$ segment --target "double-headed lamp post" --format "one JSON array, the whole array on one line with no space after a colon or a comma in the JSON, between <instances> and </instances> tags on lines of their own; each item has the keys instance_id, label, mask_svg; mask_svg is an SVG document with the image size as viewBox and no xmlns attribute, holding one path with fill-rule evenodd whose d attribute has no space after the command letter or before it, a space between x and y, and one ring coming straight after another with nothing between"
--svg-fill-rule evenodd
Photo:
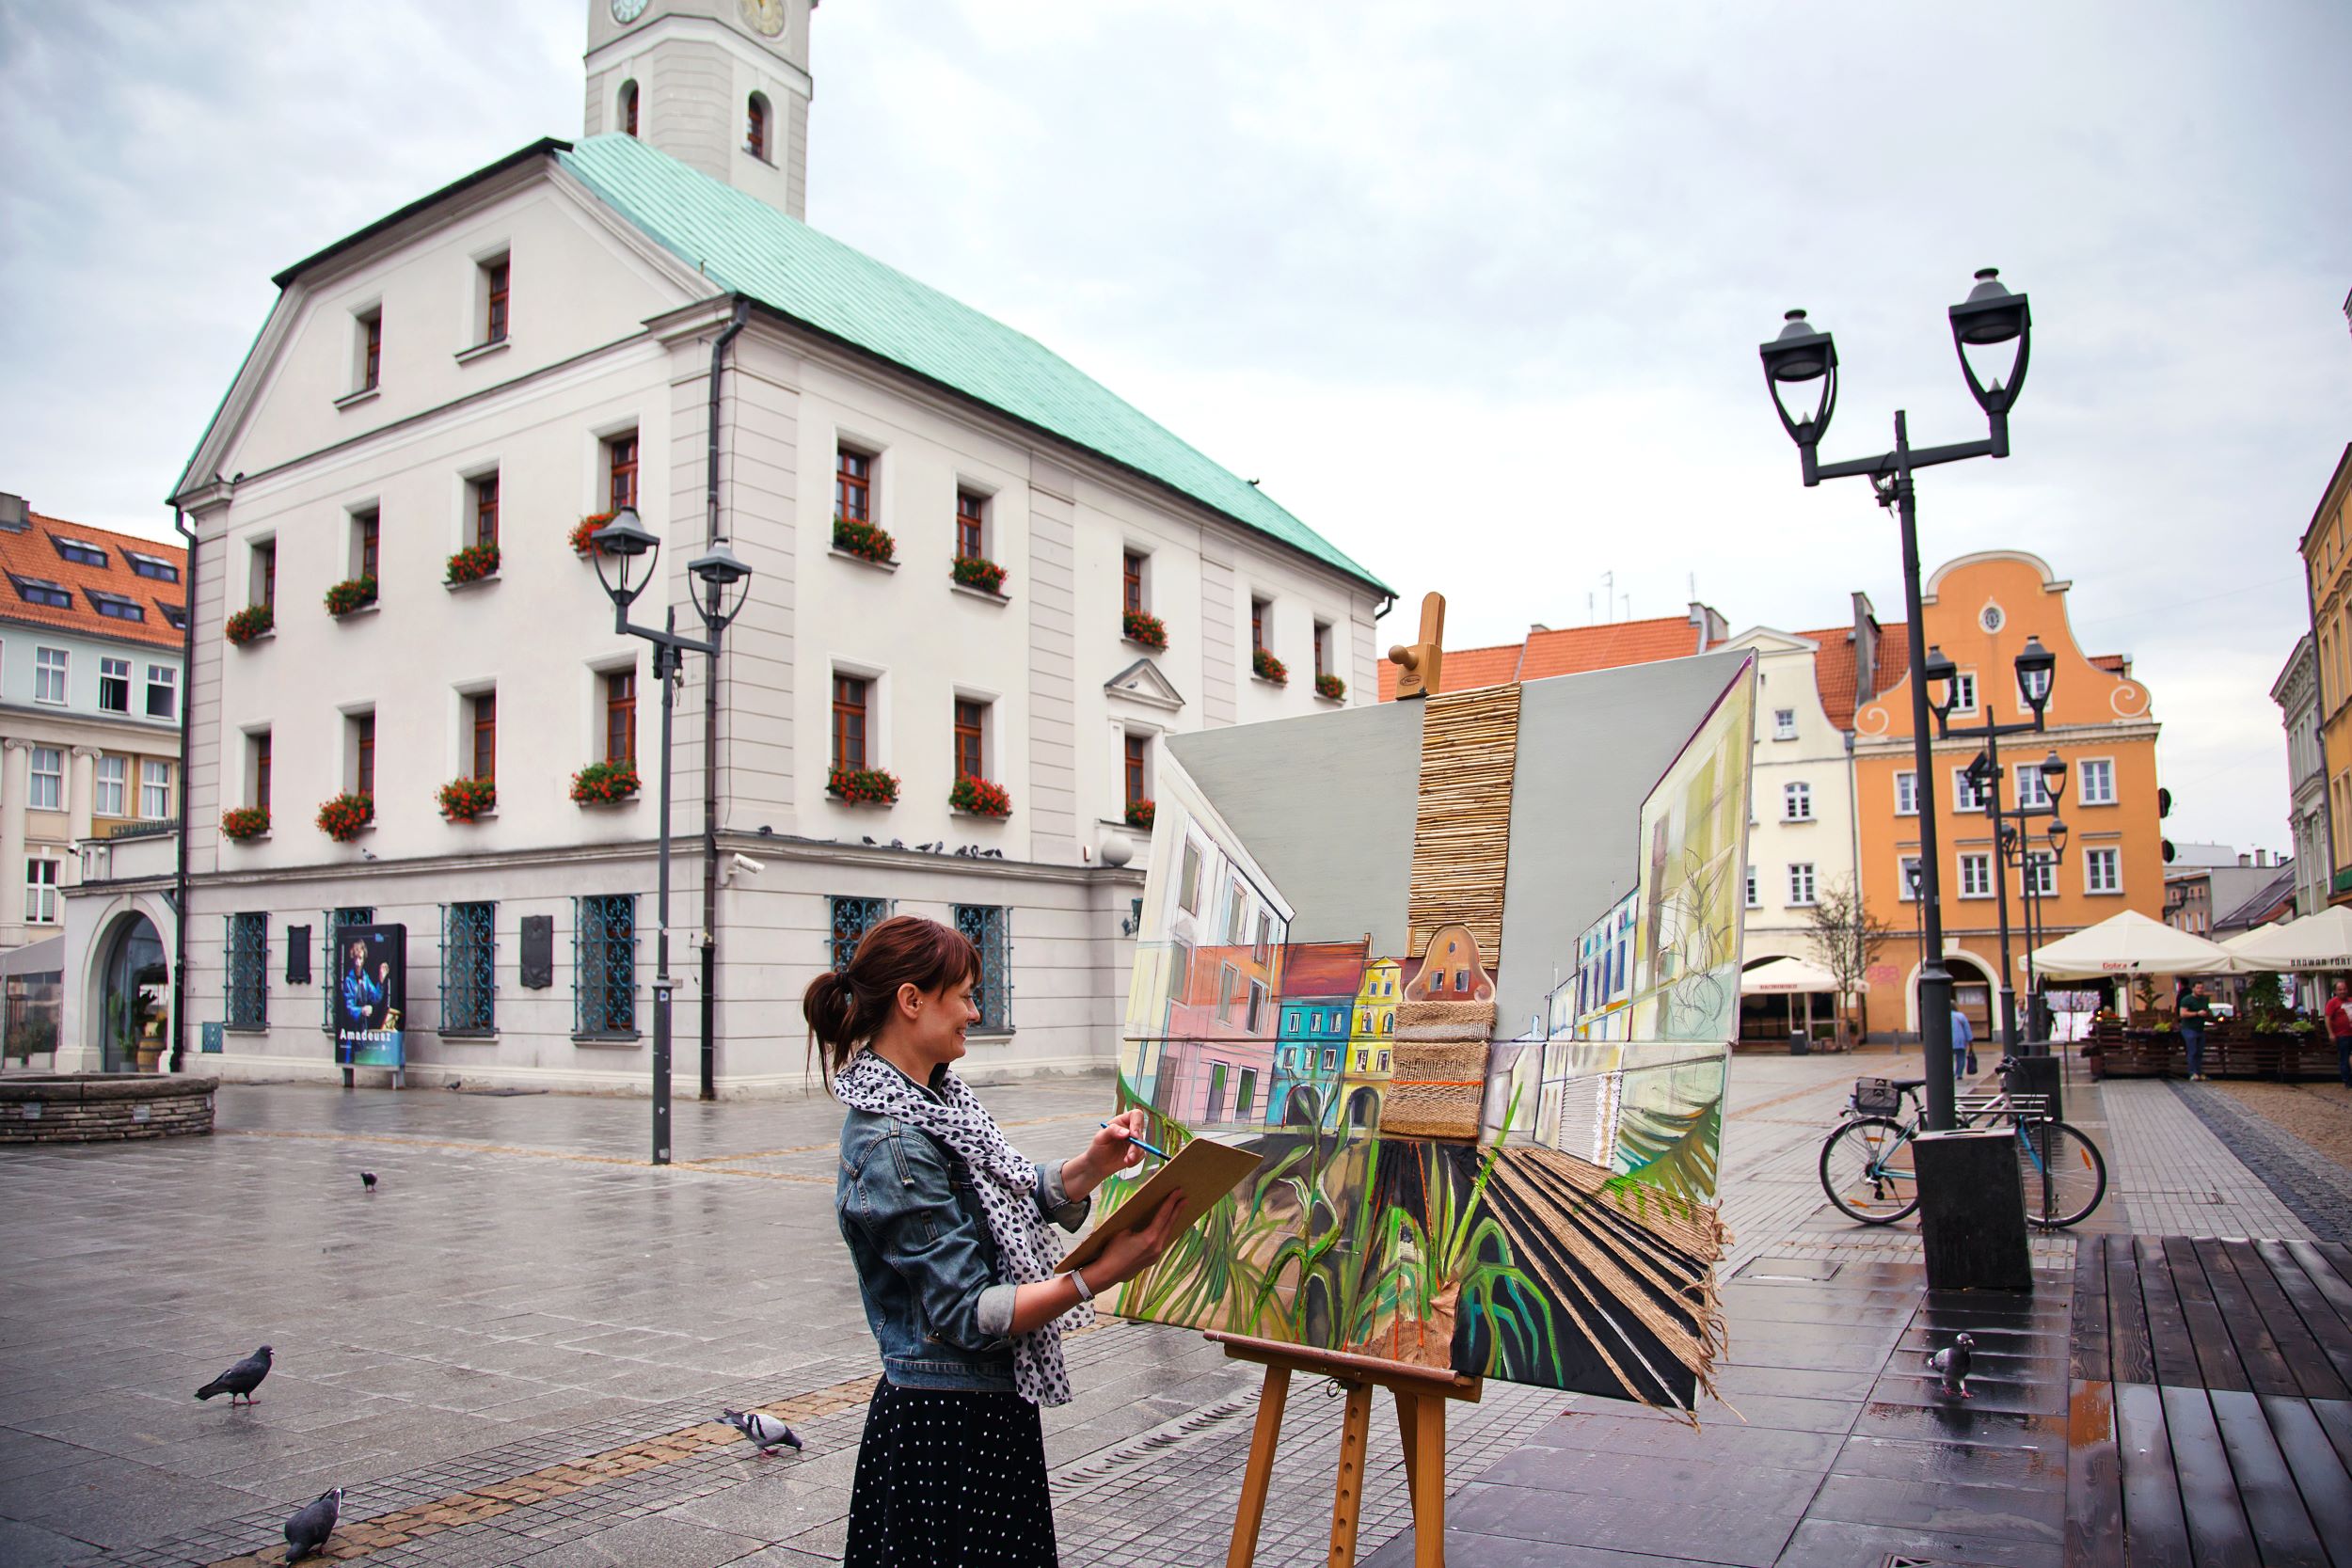
<instances>
[{"instance_id":1,"label":"double-headed lamp post","mask_svg":"<svg viewBox=\"0 0 2352 1568\"><path fill-rule=\"evenodd\" d=\"M1837 358L1833 336L1809 325L1802 309L1789 310L1779 337L1759 346L1764 372L1783 426L1801 451L1803 482L1808 488L1828 478L1867 477L1881 504L1899 515L1908 623L1909 668L1916 771L1923 787L1931 789L1933 768L1913 474L1915 468L1980 456L2003 458L2009 454L2008 417L2026 373L2030 331L2027 299L1999 284L1995 269L1982 269L1967 298L1947 312L1967 385L1989 420L1986 439L1915 450L1909 443L1905 411L1894 414L1895 448L1883 454L1824 465L1818 461L1818 446L1827 431L1836 404ZM1944 962L1935 816L1931 794L1920 816L1924 952L1919 983L1928 1128L1941 1131L1955 1126L1950 1023L1951 976ZM1969 357L1971 351L2014 344L2007 377L1981 378ZM1812 388L1812 406L1793 414L1782 392Z\"/></svg>"},{"instance_id":2,"label":"double-headed lamp post","mask_svg":"<svg viewBox=\"0 0 2352 1568\"><path fill-rule=\"evenodd\" d=\"M644 527L635 510L625 508L590 538L598 578L614 606L616 633L641 638L654 644L653 673L660 692L656 977L654 983L652 1163L665 1165L671 1161L671 1094L674 981L669 970L669 935L674 680L688 652L703 653L711 662L713 679L723 633L747 602L751 571L722 540L688 564L691 597L707 631L702 641L677 634L675 605L669 606L661 630L630 624L629 606L655 578L661 542ZM607 560L616 562L617 581L607 571Z\"/></svg>"},{"instance_id":3,"label":"double-headed lamp post","mask_svg":"<svg viewBox=\"0 0 2352 1568\"><path fill-rule=\"evenodd\" d=\"M2003 865L2019 865L2026 927L2027 1033L2034 1037L2046 1037L2048 1024L2042 1021L2033 955L2046 933L2042 921L2042 866L2047 864L2055 877L2055 868L2062 863L2070 831L2063 819L2056 816L2055 790L2053 807L2044 833L2044 847L2037 849L2032 841L2028 823L2002 823L1998 837ZM2049 780L2050 763L2057 760L2054 754L2042 765L2045 782ZM2065 766L2060 762L2058 771L2062 781Z\"/></svg>"},{"instance_id":4,"label":"double-headed lamp post","mask_svg":"<svg viewBox=\"0 0 2352 1568\"><path fill-rule=\"evenodd\" d=\"M2056 657L2033 636L2013 660L2020 698L2030 713L2029 721L2002 723L1994 720L1989 693L1978 705L1983 719L1979 724L1952 727L1948 717L1956 703L1959 672L1939 649L1930 648L1927 673L1931 685L1941 685L1943 695L1934 703L1940 738L1982 736L1984 748L1964 772L1981 797L1984 815L1994 828L1996 850L2010 824L2055 815L2065 787L2067 768L2054 752L2035 768L2042 781L2042 804L2026 806L2021 789L2019 805L2006 809L2000 804L2004 770L1999 758L1999 739L2006 736L2043 733L2055 673ZM2000 966L2000 1015L2004 1053L2017 1055L2017 1025L2005 874L1994 878ZM1995 853L1995 863L2007 865L2006 854Z\"/></svg>"}]
</instances>

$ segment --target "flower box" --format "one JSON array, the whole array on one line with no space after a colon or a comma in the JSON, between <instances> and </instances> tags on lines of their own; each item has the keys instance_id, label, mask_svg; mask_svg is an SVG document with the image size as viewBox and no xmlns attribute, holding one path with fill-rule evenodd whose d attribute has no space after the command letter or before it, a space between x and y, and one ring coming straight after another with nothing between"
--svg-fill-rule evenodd
<instances>
[{"instance_id":1,"label":"flower box","mask_svg":"<svg viewBox=\"0 0 2352 1568\"><path fill-rule=\"evenodd\" d=\"M573 774L569 791L571 800L581 805L612 804L635 798L642 786L634 760L612 762L595 762Z\"/></svg>"},{"instance_id":2,"label":"flower box","mask_svg":"<svg viewBox=\"0 0 2352 1568\"><path fill-rule=\"evenodd\" d=\"M1346 687L1344 681L1333 673L1324 673L1315 677L1314 688L1316 694L1320 697L1334 701L1342 701L1345 698Z\"/></svg>"},{"instance_id":3,"label":"flower box","mask_svg":"<svg viewBox=\"0 0 2352 1568\"><path fill-rule=\"evenodd\" d=\"M900 783L897 776L885 770L875 768L835 768L830 772L827 789L829 794L848 804L890 804L897 800Z\"/></svg>"},{"instance_id":4,"label":"flower box","mask_svg":"<svg viewBox=\"0 0 2352 1568\"><path fill-rule=\"evenodd\" d=\"M268 605L251 605L231 614L225 623L225 637L233 645L244 645L274 630L274 608Z\"/></svg>"},{"instance_id":5,"label":"flower box","mask_svg":"<svg viewBox=\"0 0 2352 1568\"><path fill-rule=\"evenodd\" d=\"M496 808L496 793L494 781L479 778L459 778L445 784L438 791L437 800L444 818L452 823L471 823Z\"/></svg>"},{"instance_id":6,"label":"flower box","mask_svg":"<svg viewBox=\"0 0 2352 1568\"><path fill-rule=\"evenodd\" d=\"M325 606L330 615L341 617L374 604L377 598L377 579L373 576L363 576L334 584L325 594Z\"/></svg>"},{"instance_id":7,"label":"flower box","mask_svg":"<svg viewBox=\"0 0 2352 1568\"><path fill-rule=\"evenodd\" d=\"M895 563L895 541L886 531L870 523L837 517L834 523L832 541L834 548L878 564L890 565Z\"/></svg>"},{"instance_id":8,"label":"flower box","mask_svg":"<svg viewBox=\"0 0 2352 1568\"><path fill-rule=\"evenodd\" d=\"M454 585L483 580L495 575L500 567L501 559L500 546L495 543L484 543L462 548L448 559L445 576L446 583Z\"/></svg>"},{"instance_id":9,"label":"flower box","mask_svg":"<svg viewBox=\"0 0 2352 1568\"><path fill-rule=\"evenodd\" d=\"M1002 586L1008 575L1006 568L984 558L970 556L958 556L952 562L951 576L956 583L989 594L1002 595Z\"/></svg>"},{"instance_id":10,"label":"flower box","mask_svg":"<svg viewBox=\"0 0 2352 1568\"><path fill-rule=\"evenodd\" d=\"M221 832L232 841L246 842L267 835L270 828L270 813L266 807L239 807L225 812L221 819Z\"/></svg>"},{"instance_id":11,"label":"flower box","mask_svg":"<svg viewBox=\"0 0 2352 1568\"><path fill-rule=\"evenodd\" d=\"M1124 820L1130 826L1145 831L1153 829L1155 817L1155 803L1151 798L1128 802L1124 811Z\"/></svg>"},{"instance_id":12,"label":"flower box","mask_svg":"<svg viewBox=\"0 0 2352 1568\"><path fill-rule=\"evenodd\" d=\"M1256 676L1278 686L1287 685L1287 667L1268 650L1260 647L1253 652L1252 668Z\"/></svg>"},{"instance_id":13,"label":"flower box","mask_svg":"<svg viewBox=\"0 0 2352 1568\"><path fill-rule=\"evenodd\" d=\"M373 799L371 795L346 792L332 798L321 805L315 821L321 831L336 842L351 842L373 824Z\"/></svg>"},{"instance_id":14,"label":"flower box","mask_svg":"<svg viewBox=\"0 0 2352 1568\"><path fill-rule=\"evenodd\" d=\"M949 804L954 810L979 816L1000 818L1009 816L1011 808L1009 791L1002 784L969 775L958 778L950 792Z\"/></svg>"},{"instance_id":15,"label":"flower box","mask_svg":"<svg viewBox=\"0 0 2352 1568\"><path fill-rule=\"evenodd\" d=\"M1168 645L1168 636L1164 623L1157 617L1140 610L1127 610L1122 612L1122 634L1127 640L1156 651L1165 651Z\"/></svg>"},{"instance_id":16,"label":"flower box","mask_svg":"<svg viewBox=\"0 0 2352 1568\"><path fill-rule=\"evenodd\" d=\"M616 514L611 511L583 516L571 531L568 537L569 546L580 559L587 560L600 548L591 544L592 536L612 521Z\"/></svg>"}]
</instances>

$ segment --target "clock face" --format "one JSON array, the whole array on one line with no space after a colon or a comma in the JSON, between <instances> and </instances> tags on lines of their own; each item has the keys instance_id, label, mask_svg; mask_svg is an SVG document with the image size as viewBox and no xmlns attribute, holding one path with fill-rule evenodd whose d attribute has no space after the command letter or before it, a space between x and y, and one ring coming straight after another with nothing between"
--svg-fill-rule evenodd
<instances>
[{"instance_id":1,"label":"clock face","mask_svg":"<svg viewBox=\"0 0 2352 1568\"><path fill-rule=\"evenodd\" d=\"M785 0L739 0L741 12L747 24L765 36L772 38L781 34L786 24L786 10Z\"/></svg>"},{"instance_id":2,"label":"clock face","mask_svg":"<svg viewBox=\"0 0 2352 1568\"><path fill-rule=\"evenodd\" d=\"M649 0L610 0L610 13L615 23L625 26L638 19L646 9Z\"/></svg>"}]
</instances>

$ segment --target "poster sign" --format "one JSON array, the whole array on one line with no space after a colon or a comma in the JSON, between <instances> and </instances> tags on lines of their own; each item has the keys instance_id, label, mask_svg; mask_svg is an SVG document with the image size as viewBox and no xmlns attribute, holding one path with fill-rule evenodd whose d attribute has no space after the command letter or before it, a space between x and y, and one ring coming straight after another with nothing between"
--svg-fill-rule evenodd
<instances>
[{"instance_id":1,"label":"poster sign","mask_svg":"<svg viewBox=\"0 0 2352 1568\"><path fill-rule=\"evenodd\" d=\"M405 927L401 925L342 926L335 931L332 1001L336 1059L342 1067L387 1067L398 1072L405 1067L403 1021L405 1007Z\"/></svg>"}]
</instances>

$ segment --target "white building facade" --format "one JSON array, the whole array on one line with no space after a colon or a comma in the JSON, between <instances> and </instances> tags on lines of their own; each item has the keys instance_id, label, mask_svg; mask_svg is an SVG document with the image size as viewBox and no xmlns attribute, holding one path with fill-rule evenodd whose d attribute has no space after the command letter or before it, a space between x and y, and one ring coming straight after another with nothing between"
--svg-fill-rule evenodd
<instances>
[{"instance_id":1,"label":"white building facade","mask_svg":"<svg viewBox=\"0 0 2352 1568\"><path fill-rule=\"evenodd\" d=\"M2296 915L2310 915L2328 908L2330 864L2325 760L2320 733L2319 673L2313 640L2308 633L2299 640L2271 689L2271 698L2280 710L2290 763L2291 809L2288 823L2292 836Z\"/></svg>"},{"instance_id":2,"label":"white building facade","mask_svg":"<svg viewBox=\"0 0 2352 1568\"><path fill-rule=\"evenodd\" d=\"M691 654L675 690L673 945L680 1093L693 1093L706 994L715 1091L797 1087L807 1080L799 993L886 912L925 912L971 934L987 966L970 1070L1002 1075L1106 1064L1117 1048L1142 868L1131 864L1163 735L1371 698L1380 582L1262 496L1026 339L800 225L809 6L592 5L588 125L611 134L525 149L280 274L280 298L175 497L198 528L188 941L192 1065L235 1076L332 1073L323 990L332 926L359 921L407 927L406 1050L410 1079L641 1091L649 1080L659 709L646 642L622 634L576 532L623 504L665 544L633 621L700 635L684 565L722 538L754 571L718 668ZM841 768L895 778L895 802L849 804L832 788ZM316 825L323 805L348 795L368 821L341 842ZM963 777L1002 786L1003 816L950 806ZM452 821L442 788L490 781L492 808ZM582 804L583 772L637 779Z\"/></svg>"}]
</instances>

